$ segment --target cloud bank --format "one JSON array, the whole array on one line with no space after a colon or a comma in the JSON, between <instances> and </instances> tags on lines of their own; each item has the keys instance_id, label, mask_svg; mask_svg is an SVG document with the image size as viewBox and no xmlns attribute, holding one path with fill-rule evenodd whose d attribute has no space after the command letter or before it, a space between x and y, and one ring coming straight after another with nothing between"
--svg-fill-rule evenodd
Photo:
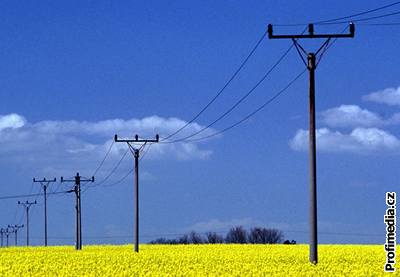
<instances>
[{"instance_id":1,"label":"cloud bank","mask_svg":"<svg viewBox=\"0 0 400 277\"><path fill-rule=\"evenodd\" d=\"M386 118L374 112L364 109L357 105L340 105L340 106L328 109L319 113L320 117L319 120L326 126L316 130L317 148L320 151L333 152L346 152L367 154L374 153L400 153L400 139L393 134L382 128L400 124L400 113L396 113ZM368 94L362 97L363 100L395 106L400 104L400 86L398 89L390 88ZM304 151L308 149L308 130L299 129L294 136L289 142L290 147L294 150L299 151Z\"/></svg>"},{"instance_id":2,"label":"cloud bank","mask_svg":"<svg viewBox=\"0 0 400 277\"><path fill-rule=\"evenodd\" d=\"M112 119L95 122L79 121L63 121L49 120L32 123L19 114L0 115L0 142L2 146L0 150L0 161L28 162L34 165L52 168L59 168L66 164L83 165L89 167L98 164L105 154L113 140L114 133L124 137L132 137L136 134L148 138L154 138L156 133L162 137L168 135L186 124L186 121L176 118L165 118L157 116L152 116L139 119ZM208 159L213 152L209 149L204 149L194 142L182 142L170 144L153 144L146 158L153 159L183 160ZM128 147L124 144L116 143L110 153L110 160L118 160ZM176 138L184 137L199 130L204 127L196 123L190 123ZM198 137L208 135L216 131L211 129L203 132Z\"/></svg>"}]
</instances>

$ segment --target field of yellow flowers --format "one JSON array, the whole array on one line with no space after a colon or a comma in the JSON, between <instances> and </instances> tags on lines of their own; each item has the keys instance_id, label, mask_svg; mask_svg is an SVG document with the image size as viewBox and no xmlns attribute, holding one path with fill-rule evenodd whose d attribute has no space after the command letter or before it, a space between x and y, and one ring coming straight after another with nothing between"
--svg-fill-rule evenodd
<instances>
[{"instance_id":1,"label":"field of yellow flowers","mask_svg":"<svg viewBox=\"0 0 400 277\"><path fill-rule=\"evenodd\" d=\"M36 247L20 247L0 248L0 276L224 276L268 276L272 275L289 276L379 276L384 274L383 269L385 258L383 246L339 245L320 245L319 250L319 263L315 266L308 263L308 245L224 245L141 245L140 253L134 253L132 245L114 246L84 246L82 251L75 251L72 246Z\"/></svg>"}]
</instances>

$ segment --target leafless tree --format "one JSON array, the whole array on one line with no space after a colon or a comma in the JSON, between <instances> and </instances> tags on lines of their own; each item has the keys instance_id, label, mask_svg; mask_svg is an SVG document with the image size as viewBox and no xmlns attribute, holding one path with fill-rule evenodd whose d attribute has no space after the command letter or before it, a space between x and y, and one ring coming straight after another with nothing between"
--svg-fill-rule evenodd
<instances>
[{"instance_id":1,"label":"leafless tree","mask_svg":"<svg viewBox=\"0 0 400 277\"><path fill-rule=\"evenodd\" d=\"M208 232L207 234L206 232L207 242L207 243L212 244L219 244L224 242L224 241L223 237L214 232Z\"/></svg>"},{"instance_id":2,"label":"leafless tree","mask_svg":"<svg viewBox=\"0 0 400 277\"><path fill-rule=\"evenodd\" d=\"M230 230L227 234L225 239L226 243L236 243L243 244L247 243L247 231L242 227L244 226L237 226L230 229Z\"/></svg>"},{"instance_id":3,"label":"leafless tree","mask_svg":"<svg viewBox=\"0 0 400 277\"><path fill-rule=\"evenodd\" d=\"M260 244L270 244L281 243L283 240L283 234L280 230L274 229L270 229L258 227L256 227L251 229L248 238L249 243Z\"/></svg>"}]
</instances>

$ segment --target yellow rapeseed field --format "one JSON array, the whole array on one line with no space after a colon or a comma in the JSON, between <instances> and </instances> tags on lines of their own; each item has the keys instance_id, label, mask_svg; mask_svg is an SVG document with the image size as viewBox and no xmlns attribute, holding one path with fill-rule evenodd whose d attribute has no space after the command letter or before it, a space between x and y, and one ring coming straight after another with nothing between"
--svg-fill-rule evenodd
<instances>
[{"instance_id":1,"label":"yellow rapeseed field","mask_svg":"<svg viewBox=\"0 0 400 277\"><path fill-rule=\"evenodd\" d=\"M141 245L140 253L134 253L131 244L121 246L84 246L82 251L75 251L72 246L38 247L13 247L0 249L0 276L164 276L269 276L273 275L284 276L379 276L384 275L383 268L385 257L383 246L341 245L320 245L319 250L319 264L315 266L308 263L308 245ZM390 275L395 276L397 272Z\"/></svg>"}]
</instances>

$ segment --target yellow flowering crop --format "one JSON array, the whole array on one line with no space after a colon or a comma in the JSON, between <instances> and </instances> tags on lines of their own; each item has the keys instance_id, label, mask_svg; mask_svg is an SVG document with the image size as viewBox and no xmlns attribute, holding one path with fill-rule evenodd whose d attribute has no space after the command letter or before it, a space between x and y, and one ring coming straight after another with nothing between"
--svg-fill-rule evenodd
<instances>
[{"instance_id":1,"label":"yellow flowering crop","mask_svg":"<svg viewBox=\"0 0 400 277\"><path fill-rule=\"evenodd\" d=\"M273 275L284 276L379 276L384 275L383 268L385 257L383 246L341 245L319 245L319 263L315 266L308 263L308 245L221 245L141 245L139 253L134 253L132 245L116 246L84 246L82 251L75 251L73 247L67 246L45 247L20 247L0 248L0 276L164 276L269 276Z\"/></svg>"}]
</instances>

